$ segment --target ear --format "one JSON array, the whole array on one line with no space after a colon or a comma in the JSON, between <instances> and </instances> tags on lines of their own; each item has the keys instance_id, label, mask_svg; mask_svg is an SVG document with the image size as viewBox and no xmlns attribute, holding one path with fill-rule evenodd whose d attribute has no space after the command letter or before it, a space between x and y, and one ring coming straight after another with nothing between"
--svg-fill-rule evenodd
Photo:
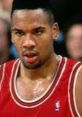
<instances>
[{"instance_id":1,"label":"ear","mask_svg":"<svg viewBox=\"0 0 82 117\"><path fill-rule=\"evenodd\" d=\"M59 28L58 23L54 23L52 27L52 38L55 40L59 39L58 38L59 32Z\"/></svg>"}]
</instances>

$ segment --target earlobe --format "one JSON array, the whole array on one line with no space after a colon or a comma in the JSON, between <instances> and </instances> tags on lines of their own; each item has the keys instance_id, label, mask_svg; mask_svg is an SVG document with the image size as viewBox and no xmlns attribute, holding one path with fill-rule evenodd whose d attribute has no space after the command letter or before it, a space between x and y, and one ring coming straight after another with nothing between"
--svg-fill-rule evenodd
<instances>
[{"instance_id":1,"label":"earlobe","mask_svg":"<svg viewBox=\"0 0 82 117\"><path fill-rule=\"evenodd\" d=\"M52 30L53 34L52 36L54 40L57 40L58 39L59 29L58 23L54 23L53 26L53 32Z\"/></svg>"}]
</instances>

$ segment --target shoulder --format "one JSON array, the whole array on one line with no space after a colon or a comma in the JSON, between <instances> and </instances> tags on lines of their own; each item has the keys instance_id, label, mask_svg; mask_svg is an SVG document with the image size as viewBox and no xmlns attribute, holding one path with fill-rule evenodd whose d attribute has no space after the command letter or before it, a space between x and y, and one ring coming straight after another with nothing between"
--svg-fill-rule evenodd
<instances>
[{"instance_id":1,"label":"shoulder","mask_svg":"<svg viewBox=\"0 0 82 117\"><path fill-rule=\"evenodd\" d=\"M81 117L82 115L82 62L73 60L68 58L66 58L67 60L67 64L66 67L67 65L66 70L67 68L66 72L67 70L66 74L70 73L69 81L68 90L68 94L70 99L68 100L72 100L70 101L73 109L74 111L75 109L74 114L75 112L75 110L78 116L79 117Z\"/></svg>"},{"instance_id":2,"label":"shoulder","mask_svg":"<svg viewBox=\"0 0 82 117\"><path fill-rule=\"evenodd\" d=\"M15 62L19 60L20 59L14 59L9 61L8 61L3 64L0 65L0 72L3 68L4 70L5 65L7 67L11 67Z\"/></svg>"},{"instance_id":3,"label":"shoulder","mask_svg":"<svg viewBox=\"0 0 82 117\"><path fill-rule=\"evenodd\" d=\"M1 89L3 82L5 80L5 81L9 81L10 78L11 77L12 72L14 73L17 68L17 66L18 64L17 63L19 63L20 60L19 59L12 60L7 62L1 65L0 65L0 89ZM14 71L13 71L14 70ZM6 80L5 79L6 79Z\"/></svg>"},{"instance_id":4,"label":"shoulder","mask_svg":"<svg viewBox=\"0 0 82 117\"><path fill-rule=\"evenodd\" d=\"M71 64L71 65L76 63L79 62L75 60L64 56L58 55L59 57L65 60L70 64Z\"/></svg>"},{"instance_id":5,"label":"shoulder","mask_svg":"<svg viewBox=\"0 0 82 117\"><path fill-rule=\"evenodd\" d=\"M4 74L9 74L7 73L11 72L12 69L15 64L15 62L16 64L18 60L19 62L19 59L16 59L9 61L1 65L0 66L0 82L2 78L3 78Z\"/></svg>"},{"instance_id":6,"label":"shoulder","mask_svg":"<svg viewBox=\"0 0 82 117\"><path fill-rule=\"evenodd\" d=\"M76 74L76 78L75 81L76 79L74 86L75 84L75 100L78 113L80 113L81 117L82 115L82 62L81 65L80 65Z\"/></svg>"},{"instance_id":7,"label":"shoulder","mask_svg":"<svg viewBox=\"0 0 82 117\"><path fill-rule=\"evenodd\" d=\"M80 63L81 65L81 62L80 61L76 61L76 60L65 57L61 57L63 56L60 57L66 62L63 63L66 63L66 67L68 71L68 68L71 70L75 68L76 68L76 65L78 67Z\"/></svg>"}]
</instances>

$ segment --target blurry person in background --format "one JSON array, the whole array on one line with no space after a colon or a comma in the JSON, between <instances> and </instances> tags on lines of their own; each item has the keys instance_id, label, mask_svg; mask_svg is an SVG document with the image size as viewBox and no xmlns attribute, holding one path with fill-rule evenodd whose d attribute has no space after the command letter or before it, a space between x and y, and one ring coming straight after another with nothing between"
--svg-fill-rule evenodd
<instances>
[{"instance_id":1,"label":"blurry person in background","mask_svg":"<svg viewBox=\"0 0 82 117\"><path fill-rule=\"evenodd\" d=\"M1 64L9 60L14 59L14 57L10 52L10 48L12 44L11 43L11 38L10 27L10 23L5 19L1 17L0 18L0 64Z\"/></svg>"},{"instance_id":2,"label":"blurry person in background","mask_svg":"<svg viewBox=\"0 0 82 117\"><path fill-rule=\"evenodd\" d=\"M10 21L10 14L12 3L13 0L0 0L0 17L2 14L3 17Z\"/></svg>"},{"instance_id":3,"label":"blurry person in background","mask_svg":"<svg viewBox=\"0 0 82 117\"><path fill-rule=\"evenodd\" d=\"M75 22L73 23L67 27L67 28L64 33L64 37L65 47L67 52L67 56L76 60L78 60L82 61L82 22Z\"/></svg>"},{"instance_id":4,"label":"blurry person in background","mask_svg":"<svg viewBox=\"0 0 82 117\"><path fill-rule=\"evenodd\" d=\"M11 9L12 1L14 0L0 0L2 5L2 8L6 11L10 11Z\"/></svg>"}]
</instances>

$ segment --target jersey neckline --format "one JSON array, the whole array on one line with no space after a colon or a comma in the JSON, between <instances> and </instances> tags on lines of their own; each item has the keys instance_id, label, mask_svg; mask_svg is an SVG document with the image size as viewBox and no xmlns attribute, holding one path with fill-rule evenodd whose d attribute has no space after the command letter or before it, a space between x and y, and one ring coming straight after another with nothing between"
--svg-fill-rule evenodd
<instances>
[{"instance_id":1,"label":"jersey neckline","mask_svg":"<svg viewBox=\"0 0 82 117\"><path fill-rule=\"evenodd\" d=\"M13 64L12 72L10 80L10 89L11 95L16 104L22 107L27 108L31 108L36 107L48 100L53 93L57 86L60 80L65 68L65 57L64 59L61 55L60 58L60 59L58 68L56 73L54 77L54 79L51 84L48 88L46 92L38 99L33 101L28 101L21 98L17 92L16 85L16 79L17 73L19 69L20 63L22 61L19 60L15 61L14 66Z\"/></svg>"}]
</instances>

